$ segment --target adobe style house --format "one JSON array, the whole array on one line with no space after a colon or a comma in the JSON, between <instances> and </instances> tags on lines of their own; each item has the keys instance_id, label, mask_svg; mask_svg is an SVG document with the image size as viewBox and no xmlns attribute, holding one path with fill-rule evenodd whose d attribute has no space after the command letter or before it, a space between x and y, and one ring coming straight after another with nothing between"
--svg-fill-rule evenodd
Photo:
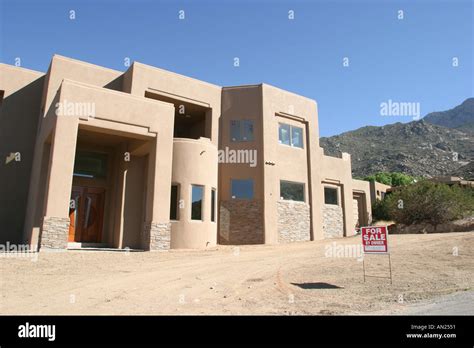
<instances>
[{"instance_id":1,"label":"adobe style house","mask_svg":"<svg viewBox=\"0 0 474 348\"><path fill-rule=\"evenodd\" d=\"M135 62L125 73L55 55L46 74L8 65L0 65L0 145L2 160L0 167L1 197L0 222L2 226L1 242L27 243L34 248L78 248L87 246L157 250L173 248L206 248L221 244L271 244L355 235L355 226L370 223L371 201L369 183L352 179L350 156L345 154L338 158L324 156L319 144L318 114L316 101L265 84L222 87Z\"/></svg>"}]
</instances>

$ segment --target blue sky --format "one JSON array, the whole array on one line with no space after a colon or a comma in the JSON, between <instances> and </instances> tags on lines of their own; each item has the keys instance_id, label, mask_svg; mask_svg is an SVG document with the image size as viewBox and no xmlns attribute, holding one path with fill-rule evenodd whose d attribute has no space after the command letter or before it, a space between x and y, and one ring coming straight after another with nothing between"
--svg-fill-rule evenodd
<instances>
[{"instance_id":1,"label":"blue sky","mask_svg":"<svg viewBox=\"0 0 474 348\"><path fill-rule=\"evenodd\" d=\"M52 55L56 53L123 71L125 57L223 86L264 82L315 99L319 104L320 136L332 135L364 126L411 121L410 117L381 116L380 104L389 100L420 103L421 115L454 107L473 95L474 29L473 0L416 0L402 1L378 0L364 1L342 0L329 1L211 0L169 1L153 0L41 0L1 0L0 62L13 64L18 56L23 67L46 72ZM69 19L69 10L75 10L76 20ZM177 13L185 10L185 20L179 20ZM343 57L349 57L349 67L343 67ZM458 57L459 67L452 67L453 57ZM404 20L397 19L399 9L404 11ZM287 19L289 10L294 10L294 20ZM234 57L240 58L240 67L234 67Z\"/></svg>"}]
</instances>

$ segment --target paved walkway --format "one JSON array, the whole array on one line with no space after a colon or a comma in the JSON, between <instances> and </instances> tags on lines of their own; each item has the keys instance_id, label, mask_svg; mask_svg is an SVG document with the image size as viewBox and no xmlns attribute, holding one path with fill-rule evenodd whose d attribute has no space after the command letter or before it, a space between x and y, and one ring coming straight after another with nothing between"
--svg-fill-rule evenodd
<instances>
[{"instance_id":1,"label":"paved walkway","mask_svg":"<svg viewBox=\"0 0 474 348\"><path fill-rule=\"evenodd\" d=\"M418 304L410 306L402 315L474 315L474 291L464 291L440 297L429 303Z\"/></svg>"}]
</instances>

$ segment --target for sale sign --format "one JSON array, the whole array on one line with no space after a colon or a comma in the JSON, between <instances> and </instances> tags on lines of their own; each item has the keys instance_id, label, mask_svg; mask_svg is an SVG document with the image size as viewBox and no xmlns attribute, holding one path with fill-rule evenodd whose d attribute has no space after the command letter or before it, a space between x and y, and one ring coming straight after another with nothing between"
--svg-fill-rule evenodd
<instances>
[{"instance_id":1,"label":"for sale sign","mask_svg":"<svg viewBox=\"0 0 474 348\"><path fill-rule=\"evenodd\" d=\"M387 253L388 251L387 226L371 226L367 227L362 227L361 230L363 247L364 253Z\"/></svg>"}]
</instances>

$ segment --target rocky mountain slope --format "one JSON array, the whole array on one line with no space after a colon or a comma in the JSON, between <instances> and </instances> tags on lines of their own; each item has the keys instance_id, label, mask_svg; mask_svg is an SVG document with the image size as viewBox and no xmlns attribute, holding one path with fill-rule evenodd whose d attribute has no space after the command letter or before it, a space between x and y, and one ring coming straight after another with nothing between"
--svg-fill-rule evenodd
<instances>
[{"instance_id":1,"label":"rocky mountain slope","mask_svg":"<svg viewBox=\"0 0 474 348\"><path fill-rule=\"evenodd\" d=\"M469 177L472 173L474 157L474 132L471 132L471 125L474 125L474 98L469 98L458 107L444 112L432 113L420 120L407 123L397 123L379 127L369 126L335 136L320 138L320 144L327 155L335 156L340 152L347 152L352 155L353 176L362 177L381 171L400 172L412 175L430 177L438 175L461 174L465 177Z\"/></svg>"},{"instance_id":2,"label":"rocky mountain slope","mask_svg":"<svg viewBox=\"0 0 474 348\"><path fill-rule=\"evenodd\" d=\"M468 98L460 105L450 110L439 112L434 112L430 113L423 118L427 122L433 124L450 128L454 128L463 131L470 131L474 130L474 98Z\"/></svg>"}]
</instances>

